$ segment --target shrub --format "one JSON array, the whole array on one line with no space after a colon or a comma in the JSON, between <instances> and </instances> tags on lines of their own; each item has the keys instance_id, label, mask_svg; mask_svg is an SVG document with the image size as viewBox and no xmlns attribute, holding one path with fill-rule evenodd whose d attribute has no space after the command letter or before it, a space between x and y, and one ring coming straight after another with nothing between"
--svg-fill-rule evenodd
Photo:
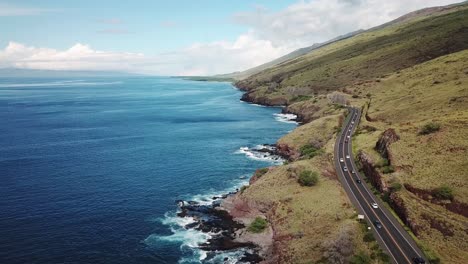
<instances>
[{"instance_id":1,"label":"shrub","mask_svg":"<svg viewBox=\"0 0 468 264\"><path fill-rule=\"evenodd\" d=\"M382 195L382 200L388 203L391 203L392 201L390 197L390 192L384 192Z\"/></svg>"},{"instance_id":2,"label":"shrub","mask_svg":"<svg viewBox=\"0 0 468 264\"><path fill-rule=\"evenodd\" d=\"M363 237L363 241L368 243L376 240L375 239L375 238L373 234L371 233L373 232L367 231Z\"/></svg>"},{"instance_id":3,"label":"shrub","mask_svg":"<svg viewBox=\"0 0 468 264\"><path fill-rule=\"evenodd\" d=\"M371 263L371 259L368 255L363 252L358 253L360 254L355 255L350 259L350 263L353 264L366 264Z\"/></svg>"},{"instance_id":4,"label":"shrub","mask_svg":"<svg viewBox=\"0 0 468 264\"><path fill-rule=\"evenodd\" d=\"M339 104L334 104L334 108L335 110L340 109L346 108L344 107L346 106Z\"/></svg>"},{"instance_id":5,"label":"shrub","mask_svg":"<svg viewBox=\"0 0 468 264\"><path fill-rule=\"evenodd\" d=\"M385 253L381 251L381 252L378 253L378 256L380 260L384 263L390 263L390 256Z\"/></svg>"},{"instance_id":6,"label":"shrub","mask_svg":"<svg viewBox=\"0 0 468 264\"><path fill-rule=\"evenodd\" d=\"M442 187L437 188L433 190L433 196L440 199L452 200L454 198L453 191L450 187L446 186L442 186Z\"/></svg>"},{"instance_id":7,"label":"shrub","mask_svg":"<svg viewBox=\"0 0 468 264\"><path fill-rule=\"evenodd\" d=\"M430 134L436 132L440 130L440 124L432 122L426 124L420 129L419 134L421 135L425 135Z\"/></svg>"},{"instance_id":8,"label":"shrub","mask_svg":"<svg viewBox=\"0 0 468 264\"><path fill-rule=\"evenodd\" d=\"M392 173L395 171L393 166L391 165L387 165L389 166L385 166L382 168L382 172L385 174Z\"/></svg>"},{"instance_id":9,"label":"shrub","mask_svg":"<svg viewBox=\"0 0 468 264\"><path fill-rule=\"evenodd\" d=\"M248 228L248 231L254 233L259 233L263 232L268 225L268 223L264 218L260 217L256 217L253 222L252 222Z\"/></svg>"},{"instance_id":10,"label":"shrub","mask_svg":"<svg viewBox=\"0 0 468 264\"><path fill-rule=\"evenodd\" d=\"M307 170L305 170L300 173L298 181L301 186L313 186L317 184L318 180L318 173Z\"/></svg>"},{"instance_id":11,"label":"shrub","mask_svg":"<svg viewBox=\"0 0 468 264\"><path fill-rule=\"evenodd\" d=\"M258 179L259 178L268 172L269 169L267 168L262 168L258 169L255 173L255 175Z\"/></svg>"},{"instance_id":12,"label":"shrub","mask_svg":"<svg viewBox=\"0 0 468 264\"><path fill-rule=\"evenodd\" d=\"M323 150L322 150L311 145L305 145L300 148L301 155L309 159L314 157L323 153Z\"/></svg>"},{"instance_id":13,"label":"shrub","mask_svg":"<svg viewBox=\"0 0 468 264\"><path fill-rule=\"evenodd\" d=\"M241 194L249 187L248 185L244 185L239 189L241 190L239 190Z\"/></svg>"},{"instance_id":14,"label":"shrub","mask_svg":"<svg viewBox=\"0 0 468 264\"><path fill-rule=\"evenodd\" d=\"M376 167L381 168L389 165L389 163L388 159L384 158L382 158L382 159L378 161L375 165Z\"/></svg>"},{"instance_id":15,"label":"shrub","mask_svg":"<svg viewBox=\"0 0 468 264\"><path fill-rule=\"evenodd\" d=\"M391 184L390 188L392 192L396 192L401 190L402 186L400 183L396 182L395 182Z\"/></svg>"},{"instance_id":16,"label":"shrub","mask_svg":"<svg viewBox=\"0 0 468 264\"><path fill-rule=\"evenodd\" d=\"M299 96L294 97L290 100L293 102L297 102L304 101L308 100L312 98L312 96L303 95L299 95Z\"/></svg>"}]
</instances>

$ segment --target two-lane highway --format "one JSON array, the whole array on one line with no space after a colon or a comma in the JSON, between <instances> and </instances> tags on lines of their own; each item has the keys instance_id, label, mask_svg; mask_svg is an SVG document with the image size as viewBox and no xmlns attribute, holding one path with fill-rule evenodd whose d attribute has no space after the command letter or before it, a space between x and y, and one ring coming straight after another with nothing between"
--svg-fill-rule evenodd
<instances>
[{"instance_id":1,"label":"two-lane highway","mask_svg":"<svg viewBox=\"0 0 468 264\"><path fill-rule=\"evenodd\" d=\"M349 108L349 114L343 125L341 134L338 136L335 148L335 166L341 182L352 202L358 210L365 218L371 227L378 242L389 255L394 263L425 263L414 260L414 258L424 256L414 241L404 229L398 221L382 203L371 191L359 173L353 159L351 141L352 135L356 128L361 114L359 110L354 108Z\"/></svg>"}]
</instances>

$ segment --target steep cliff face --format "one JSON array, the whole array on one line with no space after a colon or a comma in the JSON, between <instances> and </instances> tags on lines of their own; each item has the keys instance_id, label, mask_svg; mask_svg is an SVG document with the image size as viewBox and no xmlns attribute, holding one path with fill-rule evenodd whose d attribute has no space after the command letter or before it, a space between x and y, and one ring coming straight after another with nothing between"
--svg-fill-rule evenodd
<instances>
[{"instance_id":1,"label":"steep cliff face","mask_svg":"<svg viewBox=\"0 0 468 264\"><path fill-rule=\"evenodd\" d=\"M438 199L435 194L438 190L427 190L415 187L409 184L405 184L405 189L409 191L417 196L422 199L431 203L439 205L444 207L448 210L452 212L463 216L468 218L468 204L460 202L455 199L448 200Z\"/></svg>"},{"instance_id":2,"label":"steep cliff face","mask_svg":"<svg viewBox=\"0 0 468 264\"><path fill-rule=\"evenodd\" d=\"M362 151L358 151L357 159L361 165L364 173L369 179L372 185L377 188L380 192L386 192L390 189L388 189L388 185L383 178L381 173L375 168L375 163L369 155Z\"/></svg>"},{"instance_id":3,"label":"steep cliff face","mask_svg":"<svg viewBox=\"0 0 468 264\"><path fill-rule=\"evenodd\" d=\"M298 159L300 156L300 151L297 150L284 143L277 143L277 146L276 144L278 154L289 161L293 161Z\"/></svg>"},{"instance_id":4,"label":"steep cliff face","mask_svg":"<svg viewBox=\"0 0 468 264\"><path fill-rule=\"evenodd\" d=\"M420 228L415 221L410 220L408 209L402 197L400 197L398 192L394 192L389 195L390 204L393 209L395 212L405 224L406 225L410 228L415 235L418 236Z\"/></svg>"},{"instance_id":5,"label":"steep cliff face","mask_svg":"<svg viewBox=\"0 0 468 264\"><path fill-rule=\"evenodd\" d=\"M317 105L306 105L308 106L302 105L295 104L287 106L283 109L283 113L288 113L295 114L297 117L297 121L301 123L307 123L312 121L318 118L321 107Z\"/></svg>"},{"instance_id":6,"label":"steep cliff face","mask_svg":"<svg viewBox=\"0 0 468 264\"><path fill-rule=\"evenodd\" d=\"M246 102L264 105L267 106L283 106L287 104L288 102L286 98L279 96L268 96L260 95L254 92L248 92L244 94L243 94L241 98L241 100Z\"/></svg>"},{"instance_id":7,"label":"steep cliff face","mask_svg":"<svg viewBox=\"0 0 468 264\"><path fill-rule=\"evenodd\" d=\"M391 154L389 148L390 144L391 144L399 140L400 138L396 133L394 129L392 128L388 128L390 129L385 130L383 134L382 134L377 142L375 147L376 151L380 153L382 157L388 159L390 163L391 161Z\"/></svg>"}]
</instances>

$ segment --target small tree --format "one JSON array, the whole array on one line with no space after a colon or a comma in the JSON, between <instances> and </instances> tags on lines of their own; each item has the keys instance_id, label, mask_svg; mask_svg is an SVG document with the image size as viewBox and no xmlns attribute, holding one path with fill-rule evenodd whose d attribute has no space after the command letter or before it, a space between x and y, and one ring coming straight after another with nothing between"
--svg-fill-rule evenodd
<instances>
[{"instance_id":1,"label":"small tree","mask_svg":"<svg viewBox=\"0 0 468 264\"><path fill-rule=\"evenodd\" d=\"M420 135L425 135L430 134L436 132L440 130L440 124L432 122L429 122L422 127L419 132Z\"/></svg>"},{"instance_id":2,"label":"small tree","mask_svg":"<svg viewBox=\"0 0 468 264\"><path fill-rule=\"evenodd\" d=\"M305 145L300 148L301 155L310 159L311 158L312 158L323 153L323 150L319 149L312 145Z\"/></svg>"},{"instance_id":3,"label":"small tree","mask_svg":"<svg viewBox=\"0 0 468 264\"><path fill-rule=\"evenodd\" d=\"M400 183L396 182L395 182L391 184L390 188L392 192L396 192L400 190L401 190L402 186Z\"/></svg>"},{"instance_id":4,"label":"small tree","mask_svg":"<svg viewBox=\"0 0 468 264\"><path fill-rule=\"evenodd\" d=\"M298 181L301 186L313 186L317 184L318 180L318 174L317 172L313 172L308 170L305 170L300 173Z\"/></svg>"},{"instance_id":5,"label":"small tree","mask_svg":"<svg viewBox=\"0 0 468 264\"><path fill-rule=\"evenodd\" d=\"M387 165L389 166L384 166L382 169L382 171L384 174L393 173L395 170L393 166L391 165Z\"/></svg>"},{"instance_id":6,"label":"small tree","mask_svg":"<svg viewBox=\"0 0 468 264\"><path fill-rule=\"evenodd\" d=\"M351 260L350 261L351 264L366 264L371 263L371 259L368 255L363 252L360 252L359 254L352 256Z\"/></svg>"},{"instance_id":7,"label":"small tree","mask_svg":"<svg viewBox=\"0 0 468 264\"><path fill-rule=\"evenodd\" d=\"M265 174L269 171L269 168L261 168L257 170L256 171L254 175L258 178L259 178Z\"/></svg>"},{"instance_id":8,"label":"small tree","mask_svg":"<svg viewBox=\"0 0 468 264\"><path fill-rule=\"evenodd\" d=\"M454 198L453 191L450 187L446 186L441 186L443 187L436 188L433 192L433 196L440 199L452 200Z\"/></svg>"},{"instance_id":9,"label":"small tree","mask_svg":"<svg viewBox=\"0 0 468 264\"><path fill-rule=\"evenodd\" d=\"M260 217L256 217L253 222L252 222L248 228L248 231L254 233L259 233L263 232L268 225L267 221L264 218Z\"/></svg>"}]
</instances>

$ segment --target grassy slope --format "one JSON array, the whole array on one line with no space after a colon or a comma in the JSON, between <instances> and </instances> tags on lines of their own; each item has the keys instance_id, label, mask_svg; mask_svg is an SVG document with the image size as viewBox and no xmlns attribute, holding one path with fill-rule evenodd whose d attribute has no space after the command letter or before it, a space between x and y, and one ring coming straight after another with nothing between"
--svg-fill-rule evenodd
<instances>
[{"instance_id":1,"label":"grassy slope","mask_svg":"<svg viewBox=\"0 0 468 264\"><path fill-rule=\"evenodd\" d=\"M346 84L359 82L384 76L395 71L412 66L439 56L458 51L467 48L468 30L468 5L452 8L458 11L424 19L414 18L410 23L394 24L378 30L366 32L351 38L328 45L296 59L286 62L238 82L239 86L247 87L251 90L256 90L256 95L269 97L279 95L292 96L286 91L292 87L300 87L302 94L308 94L321 93L341 88ZM273 89L265 90L273 83L277 84Z\"/></svg>"},{"instance_id":2,"label":"grassy slope","mask_svg":"<svg viewBox=\"0 0 468 264\"><path fill-rule=\"evenodd\" d=\"M364 120L361 126L366 125L377 128L376 132L359 134L354 141L356 149L362 149L373 156L374 160L378 160L379 156L373 149L380 134L387 128L394 128L401 139L390 146L391 162L396 168L396 172L385 176L387 182L400 182L429 192L434 189L443 186L449 186L454 192L454 200L468 204L468 140L468 50L441 57L391 75L381 81L350 87L356 93L372 93L372 101L367 113L375 121L369 122ZM468 258L468 235L466 231L467 219L461 215L449 211L442 206L425 201L403 188L398 194L404 201L412 221L417 224L418 237L440 256L444 263L461 263ZM419 135L418 132L423 125L431 121L441 124L440 131L427 135ZM364 100L355 100L354 104L362 105Z\"/></svg>"},{"instance_id":3,"label":"grassy slope","mask_svg":"<svg viewBox=\"0 0 468 264\"><path fill-rule=\"evenodd\" d=\"M299 148L313 140L320 140L323 144L324 153L311 159L301 160L272 169L243 192L242 196L251 202L262 205L267 208L271 208L267 214L269 221L273 223L275 230L275 238L277 242L281 263L316 263L322 261L327 262L324 253L330 247L327 243L334 241L345 229L352 235L348 237L352 243L355 255L362 252L367 255L375 254L379 252L375 242L365 244L362 239L363 234L356 219L356 213L344 191L337 180L334 171L332 158L334 137L340 114L335 110L334 115L321 118L316 121L297 128L279 141L283 143L290 143L291 147ZM320 175L319 183L312 187L301 187L297 181L298 175L303 170L317 171ZM377 258L372 263L381 263ZM319 138L314 135L323 135Z\"/></svg>"},{"instance_id":4,"label":"grassy slope","mask_svg":"<svg viewBox=\"0 0 468 264\"><path fill-rule=\"evenodd\" d=\"M397 23L328 45L296 59L266 70L237 83L253 93L253 97L286 98L291 103L287 109L313 116L314 121L298 128L278 142L297 149L306 144L319 141L326 153L309 160L297 161L268 173L242 194L252 201L271 205L273 209L269 219L274 223L275 231L285 238L281 243L287 262L300 263L306 260L320 260L326 247L318 242L335 236L343 228L350 228L356 231L355 252L362 251L367 255L375 254L375 244L362 242L363 232L359 232L354 222L346 218L353 214L348 201L329 169L332 165L333 136L338 122L338 112L325 95L331 91L340 90L347 94L353 105L365 106L368 102L367 93L372 98L369 115L378 121L370 122L363 120L360 126L372 126L378 130L371 132L362 131L354 140L354 150L363 149L377 161L381 157L373 148L382 131L390 127L395 128L401 139L391 146L392 162L397 168L396 172L384 177L391 182L398 181L421 189L430 190L445 184L453 187L456 201L467 203L468 195L466 168L467 162L467 90L467 51L457 52L468 49L468 4L437 12L437 16L417 16L404 23ZM440 206L424 201L403 188L398 194L408 208L409 216L419 227L418 238L425 247L440 257L443 263L463 263L463 259L467 259L467 219ZM306 188L299 186L293 172L295 167L313 169L321 174L319 186ZM417 135L419 128L431 119L443 125L440 132L423 136ZM454 232L449 237L442 232L447 228ZM301 95L307 95L296 102L292 101ZM374 257L373 263L380 262ZM298 236L298 232L306 235Z\"/></svg>"}]
</instances>

